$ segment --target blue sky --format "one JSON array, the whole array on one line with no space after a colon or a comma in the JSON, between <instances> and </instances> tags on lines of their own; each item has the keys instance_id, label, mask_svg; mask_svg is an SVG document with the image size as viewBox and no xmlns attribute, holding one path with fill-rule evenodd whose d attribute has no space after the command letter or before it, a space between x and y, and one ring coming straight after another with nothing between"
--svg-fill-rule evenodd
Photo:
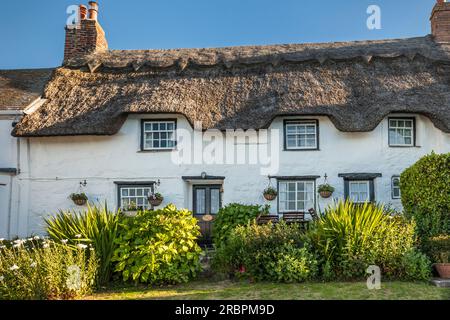
<instances>
[{"instance_id":1,"label":"blue sky","mask_svg":"<svg viewBox=\"0 0 450 320\"><path fill-rule=\"evenodd\" d=\"M338 1L326 0L220 0L99 0L100 10L100 21L107 34L107 38L111 49L142 49L192 47L216 47L237 45L318 42L411 37L424 35L430 33L429 16L436 0L345 0ZM81 3L76 0L23 0L19 1L2 1L2 17L0 21L0 69L54 67L61 64L64 44L64 26L67 18L66 9L69 5ZM377 4L381 9L382 30L369 30L366 25L368 5ZM88 0L82 0L87 4Z\"/></svg>"}]
</instances>

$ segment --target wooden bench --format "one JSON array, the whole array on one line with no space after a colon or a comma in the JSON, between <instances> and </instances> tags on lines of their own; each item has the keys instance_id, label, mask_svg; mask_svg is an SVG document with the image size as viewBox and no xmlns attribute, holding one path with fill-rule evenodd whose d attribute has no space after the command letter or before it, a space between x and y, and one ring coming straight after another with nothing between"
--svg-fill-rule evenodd
<instances>
[{"instance_id":1,"label":"wooden bench","mask_svg":"<svg viewBox=\"0 0 450 320\"><path fill-rule=\"evenodd\" d=\"M287 223L302 223L306 221L305 218L305 214L304 212L301 212L297 213L287 213L283 214L283 220Z\"/></svg>"},{"instance_id":2,"label":"wooden bench","mask_svg":"<svg viewBox=\"0 0 450 320\"><path fill-rule=\"evenodd\" d=\"M257 223L261 225L271 223L275 224L279 222L279 218L278 215L260 215L257 219Z\"/></svg>"}]
</instances>

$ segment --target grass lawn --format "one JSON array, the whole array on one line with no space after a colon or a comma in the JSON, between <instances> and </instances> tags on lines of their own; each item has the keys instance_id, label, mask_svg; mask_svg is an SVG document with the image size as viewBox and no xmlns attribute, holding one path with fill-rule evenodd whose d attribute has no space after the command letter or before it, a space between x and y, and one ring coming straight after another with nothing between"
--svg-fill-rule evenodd
<instances>
[{"instance_id":1,"label":"grass lawn","mask_svg":"<svg viewBox=\"0 0 450 320\"><path fill-rule=\"evenodd\" d=\"M118 286L105 290L87 298L87 299L110 300L137 300L155 299L170 300L207 300L211 299L226 300L344 300L418 300L450 300L450 288L438 288L425 283L397 282L383 282L381 290L368 290L365 283L361 282L346 283L342 282L328 283L284 284L262 283L253 284L245 282L197 280L188 284L153 288L141 286Z\"/></svg>"}]
</instances>

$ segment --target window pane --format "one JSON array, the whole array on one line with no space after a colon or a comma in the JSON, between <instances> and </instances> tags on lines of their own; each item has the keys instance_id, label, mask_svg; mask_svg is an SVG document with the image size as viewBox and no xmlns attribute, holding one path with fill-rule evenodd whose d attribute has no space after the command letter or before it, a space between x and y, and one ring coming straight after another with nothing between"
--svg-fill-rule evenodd
<instances>
[{"instance_id":1,"label":"window pane","mask_svg":"<svg viewBox=\"0 0 450 320\"><path fill-rule=\"evenodd\" d=\"M206 212L205 208L206 198L206 190L204 189L197 189L196 192L196 214L205 214Z\"/></svg>"},{"instance_id":2,"label":"window pane","mask_svg":"<svg viewBox=\"0 0 450 320\"><path fill-rule=\"evenodd\" d=\"M288 210L291 211L295 211L296 209L295 202L288 202Z\"/></svg>"},{"instance_id":3,"label":"window pane","mask_svg":"<svg viewBox=\"0 0 450 320\"><path fill-rule=\"evenodd\" d=\"M159 128L158 123L152 123L152 129L153 131L157 131Z\"/></svg>"},{"instance_id":4,"label":"window pane","mask_svg":"<svg viewBox=\"0 0 450 320\"><path fill-rule=\"evenodd\" d=\"M211 214L216 214L219 212L220 204L220 190L216 189L211 189Z\"/></svg>"}]
</instances>

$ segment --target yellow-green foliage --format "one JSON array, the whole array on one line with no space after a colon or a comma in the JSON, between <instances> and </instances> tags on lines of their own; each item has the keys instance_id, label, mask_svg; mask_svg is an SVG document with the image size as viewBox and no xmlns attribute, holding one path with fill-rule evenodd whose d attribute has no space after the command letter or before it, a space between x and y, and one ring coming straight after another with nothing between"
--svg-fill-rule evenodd
<instances>
[{"instance_id":1,"label":"yellow-green foliage","mask_svg":"<svg viewBox=\"0 0 450 320\"><path fill-rule=\"evenodd\" d=\"M450 261L450 235L441 235L434 237L430 238L427 242L427 246L429 249L430 254L434 261L434 262L439 263L449 263Z\"/></svg>"},{"instance_id":2,"label":"yellow-green foliage","mask_svg":"<svg viewBox=\"0 0 450 320\"><path fill-rule=\"evenodd\" d=\"M369 203L361 205L341 201L334 206L326 209L325 214L315 223L307 234L308 241L322 261L322 270L324 278L332 279L336 277L347 279L361 278L365 276L366 270L369 265L376 265L381 268L383 275L394 278L401 278L410 277L411 273L407 275L403 257L408 253L415 249L414 223L406 221L401 217L393 217L385 213L383 206ZM426 273L421 270L416 277L421 278ZM416 254L422 267L426 269L420 257Z\"/></svg>"},{"instance_id":3,"label":"yellow-green foliage","mask_svg":"<svg viewBox=\"0 0 450 320\"><path fill-rule=\"evenodd\" d=\"M187 282L191 278L195 276L200 269L200 256L201 250L196 241L200 235L200 230L196 220L189 210L179 210L172 204L163 209L152 211L139 212L136 217L132 217L125 219L120 231L117 241L118 247L114 254L113 260L116 264L115 270L120 273L125 281L130 281L154 284Z\"/></svg>"},{"instance_id":4,"label":"yellow-green foliage","mask_svg":"<svg viewBox=\"0 0 450 320\"><path fill-rule=\"evenodd\" d=\"M98 265L93 249L82 246L76 248L63 244L47 240L42 242L35 239L33 240L17 240L11 244L0 243L0 299L17 300L69 299L82 297L83 295L93 293Z\"/></svg>"},{"instance_id":5,"label":"yellow-green foliage","mask_svg":"<svg viewBox=\"0 0 450 320\"><path fill-rule=\"evenodd\" d=\"M442 234L450 234L450 153L444 154L437 154L433 153L422 158L415 164L402 173L400 183L402 201L406 216L415 220L417 224L417 233L425 245L426 238Z\"/></svg>"}]
</instances>

